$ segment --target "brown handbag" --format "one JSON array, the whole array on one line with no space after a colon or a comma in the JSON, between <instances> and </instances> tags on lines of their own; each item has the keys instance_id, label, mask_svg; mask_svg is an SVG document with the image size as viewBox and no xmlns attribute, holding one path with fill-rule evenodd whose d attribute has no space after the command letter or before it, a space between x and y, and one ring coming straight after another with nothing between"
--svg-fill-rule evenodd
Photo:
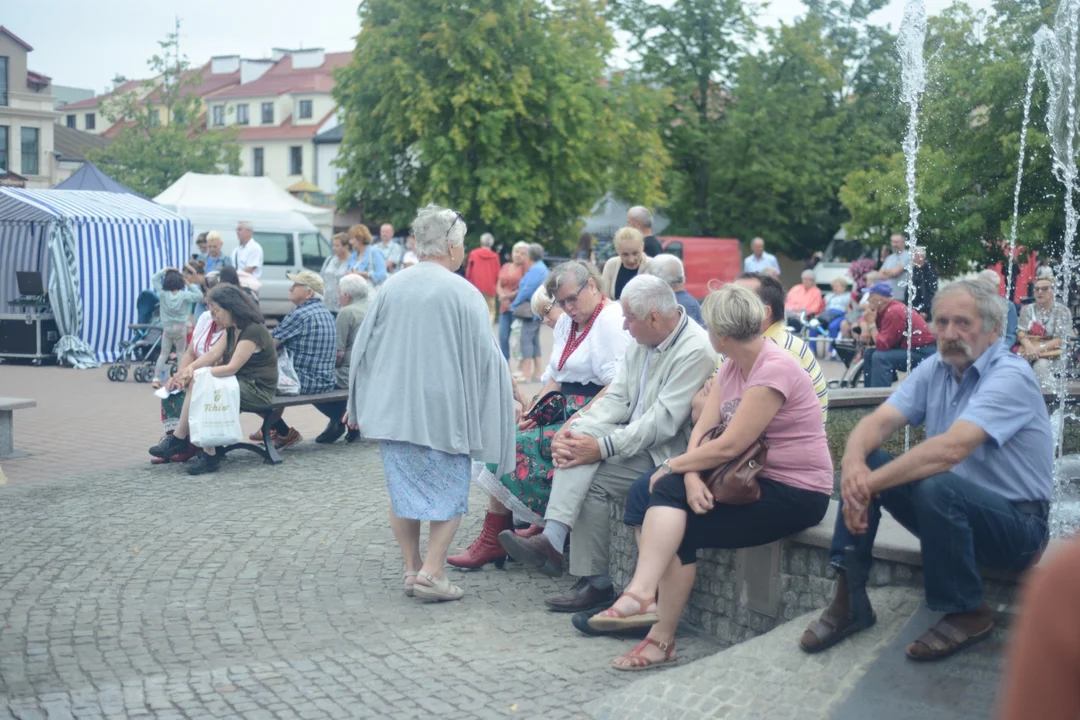
<instances>
[{"instance_id":1,"label":"brown handbag","mask_svg":"<svg viewBox=\"0 0 1080 720\"><path fill-rule=\"evenodd\" d=\"M705 485L709 489L717 503L732 505L741 505L753 503L760 499L761 491L757 478L763 469L767 458L768 446L762 435L737 457L709 472L704 478ZM719 425L709 430L699 441L699 446L720 437L726 429L726 425Z\"/></svg>"}]
</instances>

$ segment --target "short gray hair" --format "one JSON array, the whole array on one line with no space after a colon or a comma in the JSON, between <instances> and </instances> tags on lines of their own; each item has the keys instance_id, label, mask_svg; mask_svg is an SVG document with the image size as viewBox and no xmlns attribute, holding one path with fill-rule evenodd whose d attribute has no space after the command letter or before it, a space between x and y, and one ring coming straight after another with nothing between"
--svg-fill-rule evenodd
<instances>
[{"instance_id":1,"label":"short gray hair","mask_svg":"<svg viewBox=\"0 0 1080 720\"><path fill-rule=\"evenodd\" d=\"M709 331L716 338L726 337L738 342L746 342L761 335L761 328L766 316L765 306L758 294L736 283L728 283L718 290L710 293L701 305L702 316Z\"/></svg>"},{"instance_id":2,"label":"short gray hair","mask_svg":"<svg viewBox=\"0 0 1080 720\"><path fill-rule=\"evenodd\" d=\"M249 231L253 231L253 222L245 220L242 220L237 223L238 230L239 228L245 229Z\"/></svg>"},{"instance_id":3,"label":"short gray hair","mask_svg":"<svg viewBox=\"0 0 1080 720\"><path fill-rule=\"evenodd\" d=\"M483 233L480 238L480 246L487 248L491 248L494 244L494 236L490 233Z\"/></svg>"},{"instance_id":4,"label":"short gray hair","mask_svg":"<svg viewBox=\"0 0 1080 720\"><path fill-rule=\"evenodd\" d=\"M653 223L653 214L649 209L643 206L634 206L629 209L628 214L628 218L646 228L652 229Z\"/></svg>"},{"instance_id":5,"label":"short gray hair","mask_svg":"<svg viewBox=\"0 0 1080 720\"><path fill-rule=\"evenodd\" d=\"M420 209L412 224L412 230L416 240L416 253L419 258L446 257L450 246L457 247L463 246L467 227L465 222L456 211L432 204Z\"/></svg>"},{"instance_id":6,"label":"short gray hair","mask_svg":"<svg viewBox=\"0 0 1080 720\"><path fill-rule=\"evenodd\" d=\"M981 279L963 279L948 283L941 288L934 297L932 306L935 316L939 300L949 293L960 292L965 292L976 301L977 310L982 322L983 330L1000 332L1005 321L1006 305L1002 302L1003 298L997 293L997 286L992 287L985 281Z\"/></svg>"},{"instance_id":7,"label":"short gray hair","mask_svg":"<svg viewBox=\"0 0 1080 720\"><path fill-rule=\"evenodd\" d=\"M530 303L534 315L542 318L550 311L554 304L554 299L545 286L539 286L532 296Z\"/></svg>"},{"instance_id":8,"label":"short gray hair","mask_svg":"<svg viewBox=\"0 0 1080 720\"><path fill-rule=\"evenodd\" d=\"M545 252L544 247L538 243L532 243L528 245L528 252L530 260L537 262L543 259Z\"/></svg>"},{"instance_id":9,"label":"short gray hair","mask_svg":"<svg viewBox=\"0 0 1080 720\"><path fill-rule=\"evenodd\" d=\"M371 290L371 285L365 278L359 275L349 274L342 277L338 283L338 291L347 294L354 302L369 297Z\"/></svg>"},{"instance_id":10,"label":"short gray hair","mask_svg":"<svg viewBox=\"0 0 1080 720\"><path fill-rule=\"evenodd\" d=\"M583 261L572 260L558 265L550 272L543 286L551 297L554 298L558 290L568 282L574 283L578 290L583 289L591 277L594 281L598 290L602 286L593 270Z\"/></svg>"},{"instance_id":11,"label":"short gray hair","mask_svg":"<svg viewBox=\"0 0 1080 720\"><path fill-rule=\"evenodd\" d=\"M675 255L664 253L653 257L645 273L659 278L674 287L685 283L685 272L684 267L680 259Z\"/></svg>"},{"instance_id":12,"label":"short gray hair","mask_svg":"<svg viewBox=\"0 0 1080 720\"><path fill-rule=\"evenodd\" d=\"M986 268L978 273L976 277L978 279L988 283L993 287L996 292L1000 285L1001 277L998 272L990 268Z\"/></svg>"},{"instance_id":13,"label":"short gray hair","mask_svg":"<svg viewBox=\"0 0 1080 720\"><path fill-rule=\"evenodd\" d=\"M530 244L524 241L517 241L512 247L512 252L522 248L528 251Z\"/></svg>"},{"instance_id":14,"label":"short gray hair","mask_svg":"<svg viewBox=\"0 0 1080 720\"><path fill-rule=\"evenodd\" d=\"M674 292L669 284L660 278L649 275L637 275L624 286L620 299L637 319L644 319L654 310L664 317L670 317L680 311Z\"/></svg>"},{"instance_id":15,"label":"short gray hair","mask_svg":"<svg viewBox=\"0 0 1080 720\"><path fill-rule=\"evenodd\" d=\"M803 270L800 276L802 278L809 276L814 279L816 279L816 274L812 269L806 268L808 269Z\"/></svg>"}]
</instances>

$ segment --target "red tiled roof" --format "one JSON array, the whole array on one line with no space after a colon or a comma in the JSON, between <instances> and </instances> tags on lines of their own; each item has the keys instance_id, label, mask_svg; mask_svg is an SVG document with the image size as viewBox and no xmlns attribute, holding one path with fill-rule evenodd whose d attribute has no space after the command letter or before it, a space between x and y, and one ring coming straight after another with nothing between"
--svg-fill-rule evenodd
<instances>
[{"instance_id":1,"label":"red tiled roof","mask_svg":"<svg viewBox=\"0 0 1080 720\"><path fill-rule=\"evenodd\" d=\"M333 115L333 110L316 123L305 125L294 125L290 114L279 126L245 127L241 129L238 137L239 141L260 140L277 140L313 138L326 120Z\"/></svg>"},{"instance_id":2,"label":"red tiled roof","mask_svg":"<svg viewBox=\"0 0 1080 720\"><path fill-rule=\"evenodd\" d=\"M2 25L0 25L0 33L4 34L21 46L28 52L34 50L31 46Z\"/></svg>"},{"instance_id":3,"label":"red tiled roof","mask_svg":"<svg viewBox=\"0 0 1080 720\"><path fill-rule=\"evenodd\" d=\"M146 80L127 80L108 93L91 98L82 100L57 108L58 111L62 112L70 110L87 109L99 107L102 101L115 95L122 94L133 91L143 84Z\"/></svg>"},{"instance_id":4,"label":"red tiled roof","mask_svg":"<svg viewBox=\"0 0 1080 720\"><path fill-rule=\"evenodd\" d=\"M45 86L51 83L51 77L29 70L27 72L27 80L28 84L32 84Z\"/></svg>"},{"instance_id":5,"label":"red tiled roof","mask_svg":"<svg viewBox=\"0 0 1080 720\"><path fill-rule=\"evenodd\" d=\"M348 63L353 55L350 51L349 52L326 53L323 64L319 67L296 69L292 68L292 56L285 56L275 64L264 74L256 80L221 92L215 97L223 99L263 96L275 96L296 92L308 92L329 93L333 88L332 70Z\"/></svg>"},{"instance_id":6,"label":"red tiled roof","mask_svg":"<svg viewBox=\"0 0 1080 720\"><path fill-rule=\"evenodd\" d=\"M135 126L133 121L122 120L115 123L104 132L101 136L108 138L116 138L124 128Z\"/></svg>"},{"instance_id":7,"label":"red tiled roof","mask_svg":"<svg viewBox=\"0 0 1080 720\"><path fill-rule=\"evenodd\" d=\"M193 94L202 97L215 94L223 89L240 84L240 70L226 74L211 74L211 63L207 62L204 66L188 71L185 75L185 82L191 82L197 74L201 73L201 81L197 86L185 88L185 94ZM148 95L147 100L156 101L160 99L160 90L156 89Z\"/></svg>"}]
</instances>

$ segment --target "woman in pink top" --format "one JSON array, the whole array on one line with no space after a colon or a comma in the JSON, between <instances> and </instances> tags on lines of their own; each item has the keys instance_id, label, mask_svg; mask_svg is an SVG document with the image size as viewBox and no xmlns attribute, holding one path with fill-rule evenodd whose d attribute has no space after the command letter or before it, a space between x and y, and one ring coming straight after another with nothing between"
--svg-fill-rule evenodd
<instances>
[{"instance_id":1,"label":"woman in pink top","mask_svg":"<svg viewBox=\"0 0 1080 720\"><path fill-rule=\"evenodd\" d=\"M711 382L716 383L691 434L688 452L665 461L651 476L651 494L639 541L639 558L633 581L611 608L589 619L590 627L598 631L652 626L644 642L611 663L618 670L640 670L675 662L674 632L695 580L697 551L701 548L740 548L767 544L819 523L825 514L833 487L833 471L818 399L811 380L792 356L760 333L766 312L755 292L730 283L708 297L701 308L715 350L729 358ZM762 434L769 445L765 466L758 480L762 495L757 502L738 506L715 503L702 478L709 471L739 456ZM723 435L698 447L698 442L712 427L726 425Z\"/></svg>"}]
</instances>

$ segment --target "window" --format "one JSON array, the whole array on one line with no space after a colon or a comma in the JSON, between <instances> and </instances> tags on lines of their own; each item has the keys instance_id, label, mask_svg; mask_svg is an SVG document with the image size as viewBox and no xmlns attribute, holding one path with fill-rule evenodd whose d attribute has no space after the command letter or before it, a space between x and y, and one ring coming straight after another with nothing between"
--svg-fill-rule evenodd
<instances>
[{"instance_id":1,"label":"window","mask_svg":"<svg viewBox=\"0 0 1080 720\"><path fill-rule=\"evenodd\" d=\"M76 118L77 116L73 114L66 115L65 122L67 128L76 129Z\"/></svg>"},{"instance_id":2,"label":"window","mask_svg":"<svg viewBox=\"0 0 1080 720\"><path fill-rule=\"evenodd\" d=\"M300 236L301 260L304 267L320 273L324 261L331 253L330 247L326 240L318 233L302 233Z\"/></svg>"},{"instance_id":3,"label":"window","mask_svg":"<svg viewBox=\"0 0 1080 720\"><path fill-rule=\"evenodd\" d=\"M299 119L308 119L312 118L312 100L301 100L299 103Z\"/></svg>"},{"instance_id":4,"label":"window","mask_svg":"<svg viewBox=\"0 0 1080 720\"><path fill-rule=\"evenodd\" d=\"M96 118L94 113L85 113L85 129L88 131L96 129Z\"/></svg>"},{"instance_id":5,"label":"window","mask_svg":"<svg viewBox=\"0 0 1080 720\"><path fill-rule=\"evenodd\" d=\"M261 104L261 120L262 124L274 124L274 104L271 102L266 102Z\"/></svg>"},{"instance_id":6,"label":"window","mask_svg":"<svg viewBox=\"0 0 1080 720\"><path fill-rule=\"evenodd\" d=\"M253 176L260 177L264 175L264 149L261 147L253 148L253 156L252 160L253 170Z\"/></svg>"},{"instance_id":7,"label":"window","mask_svg":"<svg viewBox=\"0 0 1080 720\"><path fill-rule=\"evenodd\" d=\"M21 167L21 174L26 175L39 175L39 128L22 127L21 130L21 152L22 156Z\"/></svg>"},{"instance_id":8,"label":"window","mask_svg":"<svg viewBox=\"0 0 1080 720\"><path fill-rule=\"evenodd\" d=\"M5 106L9 104L8 97L8 90L9 86L8 77L9 58L5 56L0 56L0 104Z\"/></svg>"},{"instance_id":9,"label":"window","mask_svg":"<svg viewBox=\"0 0 1080 720\"><path fill-rule=\"evenodd\" d=\"M239 104L236 108L237 123L240 125L249 125L249 104Z\"/></svg>"},{"instance_id":10,"label":"window","mask_svg":"<svg viewBox=\"0 0 1080 720\"><path fill-rule=\"evenodd\" d=\"M681 260L683 259L683 243L676 241L670 243L664 247L664 253L673 255L677 257Z\"/></svg>"},{"instance_id":11,"label":"window","mask_svg":"<svg viewBox=\"0 0 1080 720\"><path fill-rule=\"evenodd\" d=\"M156 126L160 125L160 109L154 108L156 109L151 110L149 119L152 126Z\"/></svg>"},{"instance_id":12,"label":"window","mask_svg":"<svg viewBox=\"0 0 1080 720\"><path fill-rule=\"evenodd\" d=\"M267 233L255 231L252 237L263 247L264 259L264 266L285 266L292 267L294 263L294 252L291 234L282 233Z\"/></svg>"},{"instance_id":13,"label":"window","mask_svg":"<svg viewBox=\"0 0 1080 720\"><path fill-rule=\"evenodd\" d=\"M216 105L211 107L212 113L212 125L216 127L224 126L225 122L225 105Z\"/></svg>"},{"instance_id":14,"label":"window","mask_svg":"<svg viewBox=\"0 0 1080 720\"><path fill-rule=\"evenodd\" d=\"M9 171L9 127L0 125L0 170Z\"/></svg>"},{"instance_id":15,"label":"window","mask_svg":"<svg viewBox=\"0 0 1080 720\"><path fill-rule=\"evenodd\" d=\"M289 164L290 168L289 175L302 175L302 146L291 146L289 149L290 157L289 155L290 160Z\"/></svg>"}]
</instances>

